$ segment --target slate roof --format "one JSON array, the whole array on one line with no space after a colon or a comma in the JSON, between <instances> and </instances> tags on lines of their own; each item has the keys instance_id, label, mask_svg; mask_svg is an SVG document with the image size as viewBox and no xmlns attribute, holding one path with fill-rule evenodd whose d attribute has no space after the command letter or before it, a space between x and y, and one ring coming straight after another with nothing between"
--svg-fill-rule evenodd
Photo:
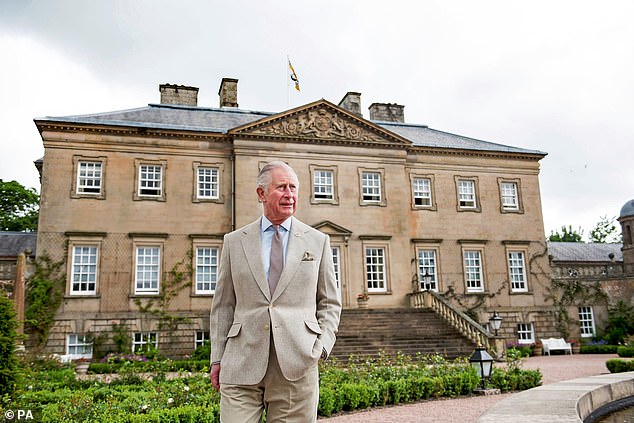
<instances>
[{"instance_id":1,"label":"slate roof","mask_svg":"<svg viewBox=\"0 0 634 423\"><path fill-rule=\"evenodd\" d=\"M612 262L608 254L613 253L615 262L623 262L623 257L621 249L623 245L619 244L586 243L568 242L548 242L548 254L553 257L553 261L566 262Z\"/></svg>"},{"instance_id":2,"label":"slate roof","mask_svg":"<svg viewBox=\"0 0 634 423\"><path fill-rule=\"evenodd\" d=\"M127 126L157 129L165 129L225 133L232 129L277 114L271 112L255 111L232 108L216 108L158 104L150 104L145 107L126 110L94 114L59 117L48 117L36 119L36 121L64 122L82 124L99 124L119 126ZM375 121L374 123L407 139L417 146L509 153L515 153L545 156L544 152L503 145L435 130L423 125Z\"/></svg>"},{"instance_id":3,"label":"slate roof","mask_svg":"<svg viewBox=\"0 0 634 423\"><path fill-rule=\"evenodd\" d=\"M31 249L31 255L35 255L36 248L37 232L0 232L0 257L16 257L21 253L28 249Z\"/></svg>"}]
</instances>

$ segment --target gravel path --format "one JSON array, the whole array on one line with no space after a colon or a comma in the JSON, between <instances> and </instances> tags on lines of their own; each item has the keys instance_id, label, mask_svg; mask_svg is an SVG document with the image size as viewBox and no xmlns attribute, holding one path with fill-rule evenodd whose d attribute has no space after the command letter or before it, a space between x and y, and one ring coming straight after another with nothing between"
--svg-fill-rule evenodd
<instances>
[{"instance_id":1,"label":"gravel path","mask_svg":"<svg viewBox=\"0 0 634 423\"><path fill-rule=\"evenodd\" d=\"M455 399L446 399L428 400L405 405L379 408L346 414L328 418L322 418L318 421L325 423L438 423L448 422L475 423L478 417L490 407L505 398L514 394L508 393L500 395L463 397ZM522 362L522 369L541 369L543 377L543 384L549 384L566 380L609 373L605 365L606 360L617 357L611 354L597 355L561 355L534 357L529 357Z\"/></svg>"}]
</instances>

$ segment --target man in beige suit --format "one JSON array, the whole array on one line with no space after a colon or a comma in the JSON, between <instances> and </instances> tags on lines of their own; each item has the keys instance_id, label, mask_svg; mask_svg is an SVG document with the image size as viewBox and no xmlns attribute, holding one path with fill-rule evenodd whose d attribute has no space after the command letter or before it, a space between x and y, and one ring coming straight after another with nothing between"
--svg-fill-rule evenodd
<instances>
[{"instance_id":1,"label":"man in beige suit","mask_svg":"<svg viewBox=\"0 0 634 423\"><path fill-rule=\"evenodd\" d=\"M221 422L226 423L259 423L266 408L268 423L285 422L307 423L316 421L318 398L318 360L328 356L335 342L341 307L336 285L329 237L293 217L297 205L299 182L294 170L283 162L277 161L265 165L258 176L257 195L263 206L263 216L252 223L225 236L220 263L218 280L211 310L212 385L221 392Z\"/></svg>"}]
</instances>

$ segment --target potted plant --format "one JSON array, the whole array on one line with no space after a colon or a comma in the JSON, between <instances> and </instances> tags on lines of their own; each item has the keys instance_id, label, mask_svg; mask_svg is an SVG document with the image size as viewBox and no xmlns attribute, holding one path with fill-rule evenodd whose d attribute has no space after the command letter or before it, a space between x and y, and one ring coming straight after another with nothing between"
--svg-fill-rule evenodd
<instances>
[{"instance_id":1,"label":"potted plant","mask_svg":"<svg viewBox=\"0 0 634 423\"><path fill-rule=\"evenodd\" d=\"M362 292L357 295L357 303L359 308L367 308L368 302L369 300L369 296L367 292Z\"/></svg>"},{"instance_id":2,"label":"potted plant","mask_svg":"<svg viewBox=\"0 0 634 423\"><path fill-rule=\"evenodd\" d=\"M567 342L569 342L571 345L572 350L572 354L580 354L580 344L578 340L574 339L568 339Z\"/></svg>"},{"instance_id":3,"label":"potted plant","mask_svg":"<svg viewBox=\"0 0 634 423\"><path fill-rule=\"evenodd\" d=\"M90 360L86 358L80 358L76 360L75 361L75 372L78 374L86 374L88 370L88 368L90 364Z\"/></svg>"},{"instance_id":4,"label":"potted plant","mask_svg":"<svg viewBox=\"0 0 634 423\"><path fill-rule=\"evenodd\" d=\"M534 344L533 343L531 348L532 354L532 356L541 356L543 353L543 347L541 341L537 340Z\"/></svg>"}]
</instances>

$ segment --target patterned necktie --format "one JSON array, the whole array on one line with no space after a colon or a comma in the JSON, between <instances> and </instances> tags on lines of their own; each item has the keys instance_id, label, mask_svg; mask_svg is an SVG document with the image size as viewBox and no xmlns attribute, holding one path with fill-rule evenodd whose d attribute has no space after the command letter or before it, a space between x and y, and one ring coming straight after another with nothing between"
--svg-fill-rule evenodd
<instances>
[{"instance_id":1,"label":"patterned necktie","mask_svg":"<svg viewBox=\"0 0 634 423\"><path fill-rule=\"evenodd\" d=\"M269 276L268 280L271 296L275 290L284 266L284 256L282 234L281 236L279 225L274 225L274 233L271 244L271 246Z\"/></svg>"}]
</instances>

